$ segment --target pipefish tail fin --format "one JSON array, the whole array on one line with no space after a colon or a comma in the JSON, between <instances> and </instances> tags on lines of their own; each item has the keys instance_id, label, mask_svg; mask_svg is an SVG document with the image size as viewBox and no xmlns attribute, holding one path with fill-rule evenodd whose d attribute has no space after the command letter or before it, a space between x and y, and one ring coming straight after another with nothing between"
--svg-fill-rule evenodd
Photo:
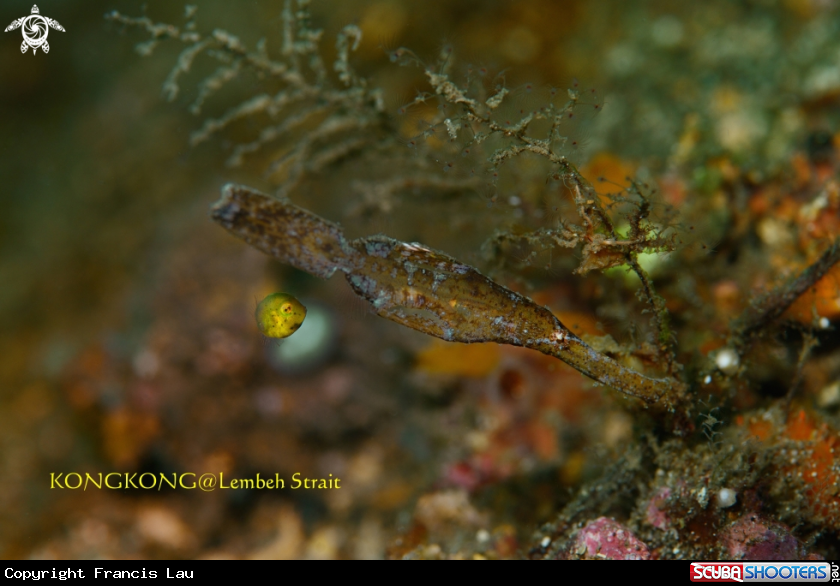
<instances>
[{"instance_id":1,"label":"pipefish tail fin","mask_svg":"<svg viewBox=\"0 0 840 586\"><path fill-rule=\"evenodd\" d=\"M284 263L321 278L329 278L337 270L350 271L355 253L348 247L342 231L339 226L289 202L276 199L247 187L228 183L222 189L222 197L211 207L211 217L227 230L250 245Z\"/></svg>"}]
</instances>

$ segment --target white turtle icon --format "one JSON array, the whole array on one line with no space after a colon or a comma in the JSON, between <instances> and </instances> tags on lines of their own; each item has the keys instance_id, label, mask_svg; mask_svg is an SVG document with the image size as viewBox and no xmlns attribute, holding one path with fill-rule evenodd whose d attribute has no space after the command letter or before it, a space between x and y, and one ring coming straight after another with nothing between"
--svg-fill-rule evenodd
<instances>
[{"instance_id":1,"label":"white turtle icon","mask_svg":"<svg viewBox=\"0 0 840 586\"><path fill-rule=\"evenodd\" d=\"M30 46L33 50L33 56L39 47L45 53L49 53L49 45L47 41L49 27L65 33L65 29L55 20L40 15L37 5L33 5L30 15L13 21L4 31L7 32L22 27L23 41L20 52L25 53Z\"/></svg>"}]
</instances>

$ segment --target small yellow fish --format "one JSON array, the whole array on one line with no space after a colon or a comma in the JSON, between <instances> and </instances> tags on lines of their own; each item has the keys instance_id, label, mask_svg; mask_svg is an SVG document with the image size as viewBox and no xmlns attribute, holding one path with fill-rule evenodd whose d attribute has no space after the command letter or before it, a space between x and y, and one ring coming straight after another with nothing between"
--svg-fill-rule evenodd
<instances>
[{"instance_id":1,"label":"small yellow fish","mask_svg":"<svg viewBox=\"0 0 840 586\"><path fill-rule=\"evenodd\" d=\"M292 295L285 293L276 293L269 295L258 304L255 315L258 326L263 335L270 338L286 338L299 329L306 317L306 308Z\"/></svg>"}]
</instances>

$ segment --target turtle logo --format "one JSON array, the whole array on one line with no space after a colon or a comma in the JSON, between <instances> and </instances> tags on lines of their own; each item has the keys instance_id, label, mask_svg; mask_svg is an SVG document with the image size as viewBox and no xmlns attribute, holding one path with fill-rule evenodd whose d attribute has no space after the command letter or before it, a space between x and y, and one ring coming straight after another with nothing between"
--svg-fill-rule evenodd
<instances>
[{"instance_id":1,"label":"turtle logo","mask_svg":"<svg viewBox=\"0 0 840 586\"><path fill-rule=\"evenodd\" d=\"M47 41L49 27L65 33L65 29L55 20L40 15L37 5L33 5L30 15L15 20L4 30L7 32L22 27L23 42L21 45L21 52L25 53L30 46L33 50L33 56L39 47L45 53L49 53L49 45Z\"/></svg>"}]
</instances>

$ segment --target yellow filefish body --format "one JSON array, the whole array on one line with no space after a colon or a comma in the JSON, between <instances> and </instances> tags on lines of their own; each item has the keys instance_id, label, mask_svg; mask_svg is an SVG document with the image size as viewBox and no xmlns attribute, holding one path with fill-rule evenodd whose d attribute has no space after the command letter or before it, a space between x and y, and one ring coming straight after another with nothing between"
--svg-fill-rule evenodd
<instances>
[{"instance_id":1,"label":"yellow filefish body","mask_svg":"<svg viewBox=\"0 0 840 586\"><path fill-rule=\"evenodd\" d=\"M263 335L272 338L286 338L299 329L306 317L306 308L294 297L286 293L275 293L268 296L258 304L255 315L258 326Z\"/></svg>"}]
</instances>

